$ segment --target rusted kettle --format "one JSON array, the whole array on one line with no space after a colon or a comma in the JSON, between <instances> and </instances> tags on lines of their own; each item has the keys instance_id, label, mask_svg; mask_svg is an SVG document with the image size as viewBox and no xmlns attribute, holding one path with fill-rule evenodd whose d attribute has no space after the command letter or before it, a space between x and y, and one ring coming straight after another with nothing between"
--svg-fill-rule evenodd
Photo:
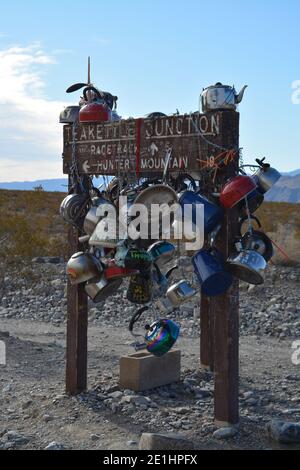
<instances>
[{"instance_id":1,"label":"rusted kettle","mask_svg":"<svg viewBox=\"0 0 300 470\"><path fill-rule=\"evenodd\" d=\"M227 109L236 110L237 105L242 101L247 84L237 94L235 88L218 82L214 85L208 87L204 89L201 95L202 105L202 111L205 113L209 111Z\"/></svg>"}]
</instances>

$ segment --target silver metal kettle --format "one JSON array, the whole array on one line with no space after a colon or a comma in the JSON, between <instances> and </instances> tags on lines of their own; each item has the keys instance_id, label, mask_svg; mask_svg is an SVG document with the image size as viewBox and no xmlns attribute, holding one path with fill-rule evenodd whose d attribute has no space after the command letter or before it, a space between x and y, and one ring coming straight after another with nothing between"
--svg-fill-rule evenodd
<instances>
[{"instance_id":1,"label":"silver metal kettle","mask_svg":"<svg viewBox=\"0 0 300 470\"><path fill-rule=\"evenodd\" d=\"M236 110L238 104L242 101L247 84L237 94L235 88L218 82L214 85L208 87L204 89L201 95L202 107L202 112L206 113L209 111L229 109L232 110Z\"/></svg>"}]
</instances>

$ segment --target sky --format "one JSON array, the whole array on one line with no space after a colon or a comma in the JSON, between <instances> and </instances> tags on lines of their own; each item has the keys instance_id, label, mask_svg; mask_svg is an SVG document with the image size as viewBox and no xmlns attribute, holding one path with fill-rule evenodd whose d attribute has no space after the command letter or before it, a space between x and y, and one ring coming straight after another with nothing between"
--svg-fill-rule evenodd
<instances>
[{"instance_id":1,"label":"sky","mask_svg":"<svg viewBox=\"0 0 300 470\"><path fill-rule=\"evenodd\" d=\"M258 157L265 157L280 171L290 171L300 167L300 0L229 0L223 1L183 0L90 0L85 4L76 0L45 1L35 0L0 0L1 11L0 26L0 181L21 181L62 177L62 125L58 124L59 112L68 104L77 104L80 94L66 95L65 90L70 84L87 80L87 56L92 57L92 81L100 88L119 96L119 115L139 117L153 111L188 113L199 109L199 97L203 88L219 81L236 87L237 91L244 85L249 85L239 108L241 115L240 142L245 163L251 163Z\"/></svg>"}]
</instances>

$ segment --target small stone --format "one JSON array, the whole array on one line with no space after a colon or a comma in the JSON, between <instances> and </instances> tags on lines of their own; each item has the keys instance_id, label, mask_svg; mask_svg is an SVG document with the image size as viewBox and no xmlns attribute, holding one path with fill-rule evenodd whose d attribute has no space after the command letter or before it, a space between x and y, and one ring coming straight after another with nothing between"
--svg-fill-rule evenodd
<instances>
[{"instance_id":1,"label":"small stone","mask_svg":"<svg viewBox=\"0 0 300 470\"><path fill-rule=\"evenodd\" d=\"M102 439L100 438L102 437L97 434L91 434L91 436L90 436L92 441L98 441L100 439Z\"/></svg>"},{"instance_id":2,"label":"small stone","mask_svg":"<svg viewBox=\"0 0 300 470\"><path fill-rule=\"evenodd\" d=\"M44 451L45 450L51 450L56 451L61 450L65 450L65 449L64 445L55 441L54 441L50 443L45 447Z\"/></svg>"},{"instance_id":3,"label":"small stone","mask_svg":"<svg viewBox=\"0 0 300 470\"><path fill-rule=\"evenodd\" d=\"M131 447L131 446L135 446L138 445L138 442L133 440L131 440L127 442L127 445Z\"/></svg>"},{"instance_id":4,"label":"small stone","mask_svg":"<svg viewBox=\"0 0 300 470\"><path fill-rule=\"evenodd\" d=\"M8 441L12 441L16 444L21 445L26 444L29 442L29 438L26 437L22 435L15 431L8 431L3 437Z\"/></svg>"},{"instance_id":5,"label":"small stone","mask_svg":"<svg viewBox=\"0 0 300 470\"><path fill-rule=\"evenodd\" d=\"M233 437L237 435L238 431L236 427L225 427L217 430L213 433L213 437L217 438L218 439L228 439Z\"/></svg>"},{"instance_id":6,"label":"small stone","mask_svg":"<svg viewBox=\"0 0 300 470\"><path fill-rule=\"evenodd\" d=\"M286 422L279 420L274 420L267 424L267 433L271 438L279 443L287 444L296 443L300 443L300 423Z\"/></svg>"},{"instance_id":7,"label":"small stone","mask_svg":"<svg viewBox=\"0 0 300 470\"><path fill-rule=\"evenodd\" d=\"M22 410L26 410L27 409L32 405L33 401L29 399L22 403Z\"/></svg>"},{"instance_id":8,"label":"small stone","mask_svg":"<svg viewBox=\"0 0 300 470\"><path fill-rule=\"evenodd\" d=\"M143 433L140 440L139 445L139 450L194 450L194 445L192 441L185 438L184 436L175 434L161 434L147 433Z\"/></svg>"},{"instance_id":9,"label":"small stone","mask_svg":"<svg viewBox=\"0 0 300 470\"><path fill-rule=\"evenodd\" d=\"M116 391L112 393L111 393L108 395L109 397L114 399L118 399L123 397L123 393L120 391Z\"/></svg>"}]
</instances>

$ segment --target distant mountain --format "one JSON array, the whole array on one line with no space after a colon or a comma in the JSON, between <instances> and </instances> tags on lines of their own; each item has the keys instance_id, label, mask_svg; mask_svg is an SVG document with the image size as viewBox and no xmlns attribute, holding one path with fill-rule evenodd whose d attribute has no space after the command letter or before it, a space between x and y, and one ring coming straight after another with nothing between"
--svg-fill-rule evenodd
<instances>
[{"instance_id":1,"label":"distant mountain","mask_svg":"<svg viewBox=\"0 0 300 470\"><path fill-rule=\"evenodd\" d=\"M300 203L300 168L299 170L295 170L289 173L281 173L283 175L277 183L266 193L265 198L266 201L281 202ZM68 182L67 178L63 178L59 179L39 180L28 182L18 182L0 183L0 189L15 190L33 190L35 187L42 186L45 191L54 192L67 192L67 188ZM94 180L95 187L99 187L103 181L101 177Z\"/></svg>"},{"instance_id":2,"label":"distant mountain","mask_svg":"<svg viewBox=\"0 0 300 470\"><path fill-rule=\"evenodd\" d=\"M300 170L296 170L293 172L289 173L289 175L283 175L275 185L266 193L265 198L266 201L296 203L300 203Z\"/></svg>"},{"instance_id":3,"label":"distant mountain","mask_svg":"<svg viewBox=\"0 0 300 470\"><path fill-rule=\"evenodd\" d=\"M68 182L68 178L62 178L60 179L38 180L27 182L29 181L23 182L6 182L0 183L0 189L13 190L33 190L35 187L42 186L45 191L50 192L67 192ZM93 181L96 187L100 186L103 181L101 177Z\"/></svg>"},{"instance_id":4,"label":"distant mountain","mask_svg":"<svg viewBox=\"0 0 300 470\"><path fill-rule=\"evenodd\" d=\"M295 176L300 175L300 169L296 169L298 170L294 170L290 172L285 172L287 173L282 172L282 175L285 176Z\"/></svg>"},{"instance_id":5,"label":"distant mountain","mask_svg":"<svg viewBox=\"0 0 300 470\"><path fill-rule=\"evenodd\" d=\"M18 182L6 182L0 183L0 189L13 190L33 190L35 187L42 186L45 191L54 192L67 192L68 181L67 178L63 178L59 179L39 180L34 181Z\"/></svg>"}]
</instances>

